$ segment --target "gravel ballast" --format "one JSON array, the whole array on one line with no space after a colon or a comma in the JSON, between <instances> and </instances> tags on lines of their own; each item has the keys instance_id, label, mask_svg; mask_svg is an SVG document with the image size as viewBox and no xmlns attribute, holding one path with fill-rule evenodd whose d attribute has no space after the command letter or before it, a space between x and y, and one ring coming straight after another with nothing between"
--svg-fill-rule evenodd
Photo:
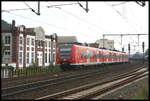
<instances>
[{"instance_id":1,"label":"gravel ballast","mask_svg":"<svg viewBox=\"0 0 150 101\"><path fill-rule=\"evenodd\" d=\"M104 96L99 99L132 99L136 94L136 92L137 94L139 90L144 87L144 84L149 83L148 81L148 77L144 78L135 82L133 82L133 83L126 86L113 92L111 92L111 93Z\"/></svg>"}]
</instances>

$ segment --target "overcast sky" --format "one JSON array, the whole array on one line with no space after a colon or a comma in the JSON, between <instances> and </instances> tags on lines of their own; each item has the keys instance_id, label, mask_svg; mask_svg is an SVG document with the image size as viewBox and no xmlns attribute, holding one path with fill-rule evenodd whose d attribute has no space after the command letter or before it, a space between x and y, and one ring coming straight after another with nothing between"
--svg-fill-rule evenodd
<instances>
[{"instance_id":1,"label":"overcast sky","mask_svg":"<svg viewBox=\"0 0 150 101\"><path fill-rule=\"evenodd\" d=\"M42 2L40 4L40 11L41 15L39 16L37 15L29 9L27 10L14 10L15 9L19 9L30 8L26 5L28 5L32 8L37 12L37 2L25 2L21 1L13 2L4 2L3 0L2 5L2 10L13 10L15 11L6 12L8 11L2 11L2 19L10 23L14 20L16 21L16 25L18 26L20 25L24 25L28 28L33 27L37 27L41 26L45 31L45 34L49 35L55 33L59 36L76 36L78 41L81 42L93 43L97 40L102 38L102 34L148 34L148 27L149 21L148 10L149 6L148 2L146 2L146 6L143 7L139 5L135 2L102 2L94 1L96 2L89 1L88 3L89 11L87 14L83 8L81 8L77 2L66 2L68 1L60 2L52 2L48 1ZM126 52L128 52L127 49L127 44L131 42L131 45L137 45L138 41L138 37L136 36L124 36L122 46L120 43L121 41L120 36L106 36L105 39L115 40L115 48L120 50L124 46ZM146 47L147 50L149 41L148 36L142 35L144 36L140 36L140 44L139 42L140 46L144 40ZM47 8L47 6L55 5L59 5L57 4L71 4L73 5L58 6ZM136 47L131 47L133 53L134 52L138 50L141 51L142 48ZM86 2L78 2L80 3L85 7ZM118 5L119 6L114 6L114 5Z\"/></svg>"}]
</instances>

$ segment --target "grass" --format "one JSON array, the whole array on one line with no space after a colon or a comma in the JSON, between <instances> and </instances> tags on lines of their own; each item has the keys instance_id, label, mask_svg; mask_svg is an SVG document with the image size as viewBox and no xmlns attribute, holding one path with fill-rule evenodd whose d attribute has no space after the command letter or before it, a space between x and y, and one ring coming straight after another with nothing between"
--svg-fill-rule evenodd
<instances>
[{"instance_id":1,"label":"grass","mask_svg":"<svg viewBox=\"0 0 150 101\"><path fill-rule=\"evenodd\" d=\"M143 84L144 86L138 90L135 96L131 98L133 99L137 100L135 99L144 100L145 100L149 98L149 87L148 82L147 82Z\"/></svg>"}]
</instances>

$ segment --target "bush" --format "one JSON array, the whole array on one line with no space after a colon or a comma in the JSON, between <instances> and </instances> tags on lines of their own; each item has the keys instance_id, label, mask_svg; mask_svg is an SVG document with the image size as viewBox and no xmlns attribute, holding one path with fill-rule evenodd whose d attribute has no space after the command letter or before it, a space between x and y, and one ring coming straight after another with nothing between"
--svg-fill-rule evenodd
<instances>
[{"instance_id":1,"label":"bush","mask_svg":"<svg viewBox=\"0 0 150 101\"><path fill-rule=\"evenodd\" d=\"M14 69L14 67L10 66L6 65L8 66L4 66L0 68L3 69L9 69L13 71Z\"/></svg>"},{"instance_id":2,"label":"bush","mask_svg":"<svg viewBox=\"0 0 150 101\"><path fill-rule=\"evenodd\" d=\"M30 66L28 67L33 69L38 67L36 63L33 63L29 65Z\"/></svg>"}]
</instances>

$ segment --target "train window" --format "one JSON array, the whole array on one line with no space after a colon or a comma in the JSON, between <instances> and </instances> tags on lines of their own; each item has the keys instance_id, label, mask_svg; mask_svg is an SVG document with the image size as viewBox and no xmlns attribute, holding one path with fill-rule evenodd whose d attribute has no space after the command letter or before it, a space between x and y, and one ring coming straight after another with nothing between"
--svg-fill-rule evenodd
<instances>
[{"instance_id":1,"label":"train window","mask_svg":"<svg viewBox=\"0 0 150 101\"><path fill-rule=\"evenodd\" d=\"M87 50L87 57L89 60L89 52Z\"/></svg>"},{"instance_id":2,"label":"train window","mask_svg":"<svg viewBox=\"0 0 150 101\"><path fill-rule=\"evenodd\" d=\"M99 60L101 58L101 54L99 52Z\"/></svg>"},{"instance_id":3,"label":"train window","mask_svg":"<svg viewBox=\"0 0 150 101\"><path fill-rule=\"evenodd\" d=\"M106 55L104 55L104 59L106 59Z\"/></svg>"},{"instance_id":4,"label":"train window","mask_svg":"<svg viewBox=\"0 0 150 101\"><path fill-rule=\"evenodd\" d=\"M71 54L72 48L72 46L60 46L59 50L60 54L59 53L60 57L61 58L69 58Z\"/></svg>"},{"instance_id":5,"label":"train window","mask_svg":"<svg viewBox=\"0 0 150 101\"><path fill-rule=\"evenodd\" d=\"M94 52L94 59L96 59L96 54Z\"/></svg>"},{"instance_id":6,"label":"train window","mask_svg":"<svg viewBox=\"0 0 150 101\"><path fill-rule=\"evenodd\" d=\"M99 59L99 53L97 51L97 59Z\"/></svg>"},{"instance_id":7,"label":"train window","mask_svg":"<svg viewBox=\"0 0 150 101\"><path fill-rule=\"evenodd\" d=\"M114 55L112 53L112 59L114 59Z\"/></svg>"},{"instance_id":8,"label":"train window","mask_svg":"<svg viewBox=\"0 0 150 101\"><path fill-rule=\"evenodd\" d=\"M116 59L116 54L114 54L114 59Z\"/></svg>"},{"instance_id":9,"label":"train window","mask_svg":"<svg viewBox=\"0 0 150 101\"><path fill-rule=\"evenodd\" d=\"M93 55L94 54L90 53L90 57L92 60Z\"/></svg>"},{"instance_id":10,"label":"train window","mask_svg":"<svg viewBox=\"0 0 150 101\"><path fill-rule=\"evenodd\" d=\"M84 58L86 59L87 58L86 55L86 51L84 54Z\"/></svg>"},{"instance_id":11,"label":"train window","mask_svg":"<svg viewBox=\"0 0 150 101\"><path fill-rule=\"evenodd\" d=\"M107 59L107 55L105 55L105 59Z\"/></svg>"},{"instance_id":12,"label":"train window","mask_svg":"<svg viewBox=\"0 0 150 101\"><path fill-rule=\"evenodd\" d=\"M111 57L111 53L109 53L109 60Z\"/></svg>"},{"instance_id":13,"label":"train window","mask_svg":"<svg viewBox=\"0 0 150 101\"><path fill-rule=\"evenodd\" d=\"M103 59L103 55L101 53L99 54L101 59Z\"/></svg>"},{"instance_id":14,"label":"train window","mask_svg":"<svg viewBox=\"0 0 150 101\"><path fill-rule=\"evenodd\" d=\"M107 54L107 60L109 58L109 54Z\"/></svg>"},{"instance_id":15,"label":"train window","mask_svg":"<svg viewBox=\"0 0 150 101\"><path fill-rule=\"evenodd\" d=\"M95 56L94 50L93 53L93 60Z\"/></svg>"},{"instance_id":16,"label":"train window","mask_svg":"<svg viewBox=\"0 0 150 101\"><path fill-rule=\"evenodd\" d=\"M104 58L103 54L101 54L101 58Z\"/></svg>"},{"instance_id":17,"label":"train window","mask_svg":"<svg viewBox=\"0 0 150 101\"><path fill-rule=\"evenodd\" d=\"M82 51L81 54L81 59L85 58L84 57Z\"/></svg>"},{"instance_id":18,"label":"train window","mask_svg":"<svg viewBox=\"0 0 150 101\"><path fill-rule=\"evenodd\" d=\"M77 48L77 55L79 55L79 48Z\"/></svg>"}]
</instances>

